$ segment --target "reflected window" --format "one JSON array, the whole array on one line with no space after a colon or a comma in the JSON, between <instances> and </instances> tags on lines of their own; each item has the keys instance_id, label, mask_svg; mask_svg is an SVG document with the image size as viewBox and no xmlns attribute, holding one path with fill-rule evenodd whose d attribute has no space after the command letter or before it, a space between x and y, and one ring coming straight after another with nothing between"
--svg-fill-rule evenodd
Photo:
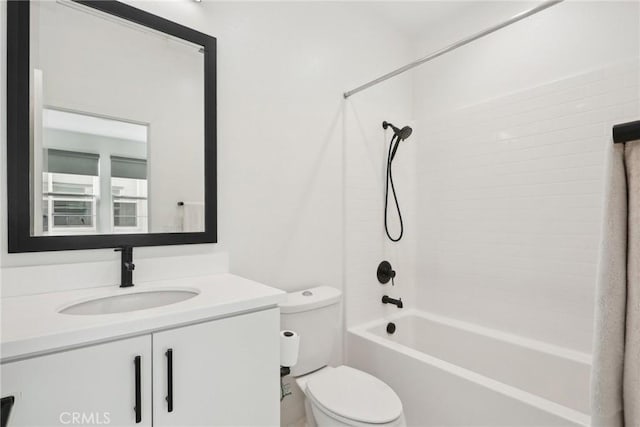
<instances>
[{"instance_id":1,"label":"reflected window","mask_svg":"<svg viewBox=\"0 0 640 427\"><path fill-rule=\"evenodd\" d=\"M41 224L33 224L37 234L40 226L43 235L58 235L124 233L148 233L147 152L147 126L71 112L45 109L42 145L42 205L33 207L42 213Z\"/></svg>"},{"instance_id":2,"label":"reflected window","mask_svg":"<svg viewBox=\"0 0 640 427\"><path fill-rule=\"evenodd\" d=\"M54 228L63 227L94 228L94 205L91 201L73 200L53 200L53 210L52 214Z\"/></svg>"},{"instance_id":3,"label":"reflected window","mask_svg":"<svg viewBox=\"0 0 640 427\"><path fill-rule=\"evenodd\" d=\"M114 209L113 213L114 217L114 227L137 227L139 223L138 216L137 202L117 201L114 204Z\"/></svg>"},{"instance_id":4,"label":"reflected window","mask_svg":"<svg viewBox=\"0 0 640 427\"><path fill-rule=\"evenodd\" d=\"M148 232L148 221L147 214L148 210L147 189L147 164L146 159L132 158L117 156L111 156L111 189L113 208L113 224L114 232Z\"/></svg>"},{"instance_id":5,"label":"reflected window","mask_svg":"<svg viewBox=\"0 0 640 427\"><path fill-rule=\"evenodd\" d=\"M43 231L49 234L83 234L96 232L96 206L99 193L99 155L91 153L76 152L52 149L47 149L44 156L47 171L43 173L43 212L42 223Z\"/></svg>"}]
</instances>

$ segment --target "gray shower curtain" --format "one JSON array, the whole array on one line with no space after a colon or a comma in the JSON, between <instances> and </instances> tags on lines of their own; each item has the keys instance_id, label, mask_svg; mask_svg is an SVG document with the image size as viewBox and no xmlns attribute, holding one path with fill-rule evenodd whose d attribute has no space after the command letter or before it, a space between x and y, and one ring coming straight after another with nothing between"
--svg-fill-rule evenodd
<instances>
[{"instance_id":1,"label":"gray shower curtain","mask_svg":"<svg viewBox=\"0 0 640 427\"><path fill-rule=\"evenodd\" d=\"M595 321L595 334L591 383L592 426L631 427L640 427L640 140L615 145L610 148L607 172L606 203L597 287Z\"/></svg>"}]
</instances>

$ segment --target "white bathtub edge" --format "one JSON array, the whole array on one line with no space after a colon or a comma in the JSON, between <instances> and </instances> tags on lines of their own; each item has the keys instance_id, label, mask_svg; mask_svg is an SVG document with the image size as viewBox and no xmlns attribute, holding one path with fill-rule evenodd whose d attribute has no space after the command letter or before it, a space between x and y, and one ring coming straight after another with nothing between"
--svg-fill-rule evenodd
<instances>
[{"instance_id":1,"label":"white bathtub edge","mask_svg":"<svg viewBox=\"0 0 640 427\"><path fill-rule=\"evenodd\" d=\"M374 327L399 318L411 316L415 316L460 329L518 345L527 348L580 363L584 364L591 365L592 361L592 355L580 351L533 339L474 324L464 321L433 313L412 308L400 313L389 316L382 320L378 319L350 328L349 331L366 331Z\"/></svg>"},{"instance_id":2,"label":"white bathtub edge","mask_svg":"<svg viewBox=\"0 0 640 427\"><path fill-rule=\"evenodd\" d=\"M349 329L348 332L392 350L400 351L408 356L429 364L452 374L490 389L498 393L517 400L582 426L590 426L590 417L586 414L551 401L530 393L479 374L475 372L434 357L398 343L393 342L367 331L372 327L391 320L408 315L423 315L420 311L412 309L400 314L388 317L382 322L378 320Z\"/></svg>"}]
</instances>

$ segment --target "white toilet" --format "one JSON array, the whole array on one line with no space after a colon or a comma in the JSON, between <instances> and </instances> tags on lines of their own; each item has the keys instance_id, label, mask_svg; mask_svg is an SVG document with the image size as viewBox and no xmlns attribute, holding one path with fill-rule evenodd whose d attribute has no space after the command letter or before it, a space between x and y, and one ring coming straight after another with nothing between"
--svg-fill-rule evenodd
<instances>
[{"instance_id":1,"label":"white toilet","mask_svg":"<svg viewBox=\"0 0 640 427\"><path fill-rule=\"evenodd\" d=\"M394 391L381 380L369 374L347 366L328 367L334 344L338 342L340 336L339 325L341 292L331 287L322 286L288 294L287 301L281 304L281 329L295 330L300 336L300 344L298 362L291 370L291 374L305 395L305 410L308 427L343 426L351 426L402 427L406 425L401 401Z\"/></svg>"}]
</instances>

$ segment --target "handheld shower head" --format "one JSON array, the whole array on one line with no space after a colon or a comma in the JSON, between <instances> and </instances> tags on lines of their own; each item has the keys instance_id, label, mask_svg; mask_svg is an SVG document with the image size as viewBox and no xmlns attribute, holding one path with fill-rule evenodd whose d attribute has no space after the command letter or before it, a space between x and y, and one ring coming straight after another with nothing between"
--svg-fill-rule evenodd
<instances>
[{"instance_id":1,"label":"handheld shower head","mask_svg":"<svg viewBox=\"0 0 640 427\"><path fill-rule=\"evenodd\" d=\"M412 132L412 128L408 126L406 126L401 129L398 128L392 124L384 120L382 125L383 129L388 129L386 128L391 127L394 132L395 135L401 140L405 140L407 139L411 136Z\"/></svg>"},{"instance_id":2,"label":"handheld shower head","mask_svg":"<svg viewBox=\"0 0 640 427\"><path fill-rule=\"evenodd\" d=\"M384 217L385 231L389 239L394 242L398 242L402 237L404 232L404 228L402 216L393 180L392 167L393 161L401 141L404 141L410 137L412 133L412 127L406 126L401 129L386 121L383 121L382 126L385 130L390 127L391 127L394 133L390 141L387 159L387 174L385 188L385 196ZM387 213L389 194L389 189L390 187L394 200L400 225L400 231L398 237L393 237L390 233L388 225L388 213Z\"/></svg>"}]
</instances>

